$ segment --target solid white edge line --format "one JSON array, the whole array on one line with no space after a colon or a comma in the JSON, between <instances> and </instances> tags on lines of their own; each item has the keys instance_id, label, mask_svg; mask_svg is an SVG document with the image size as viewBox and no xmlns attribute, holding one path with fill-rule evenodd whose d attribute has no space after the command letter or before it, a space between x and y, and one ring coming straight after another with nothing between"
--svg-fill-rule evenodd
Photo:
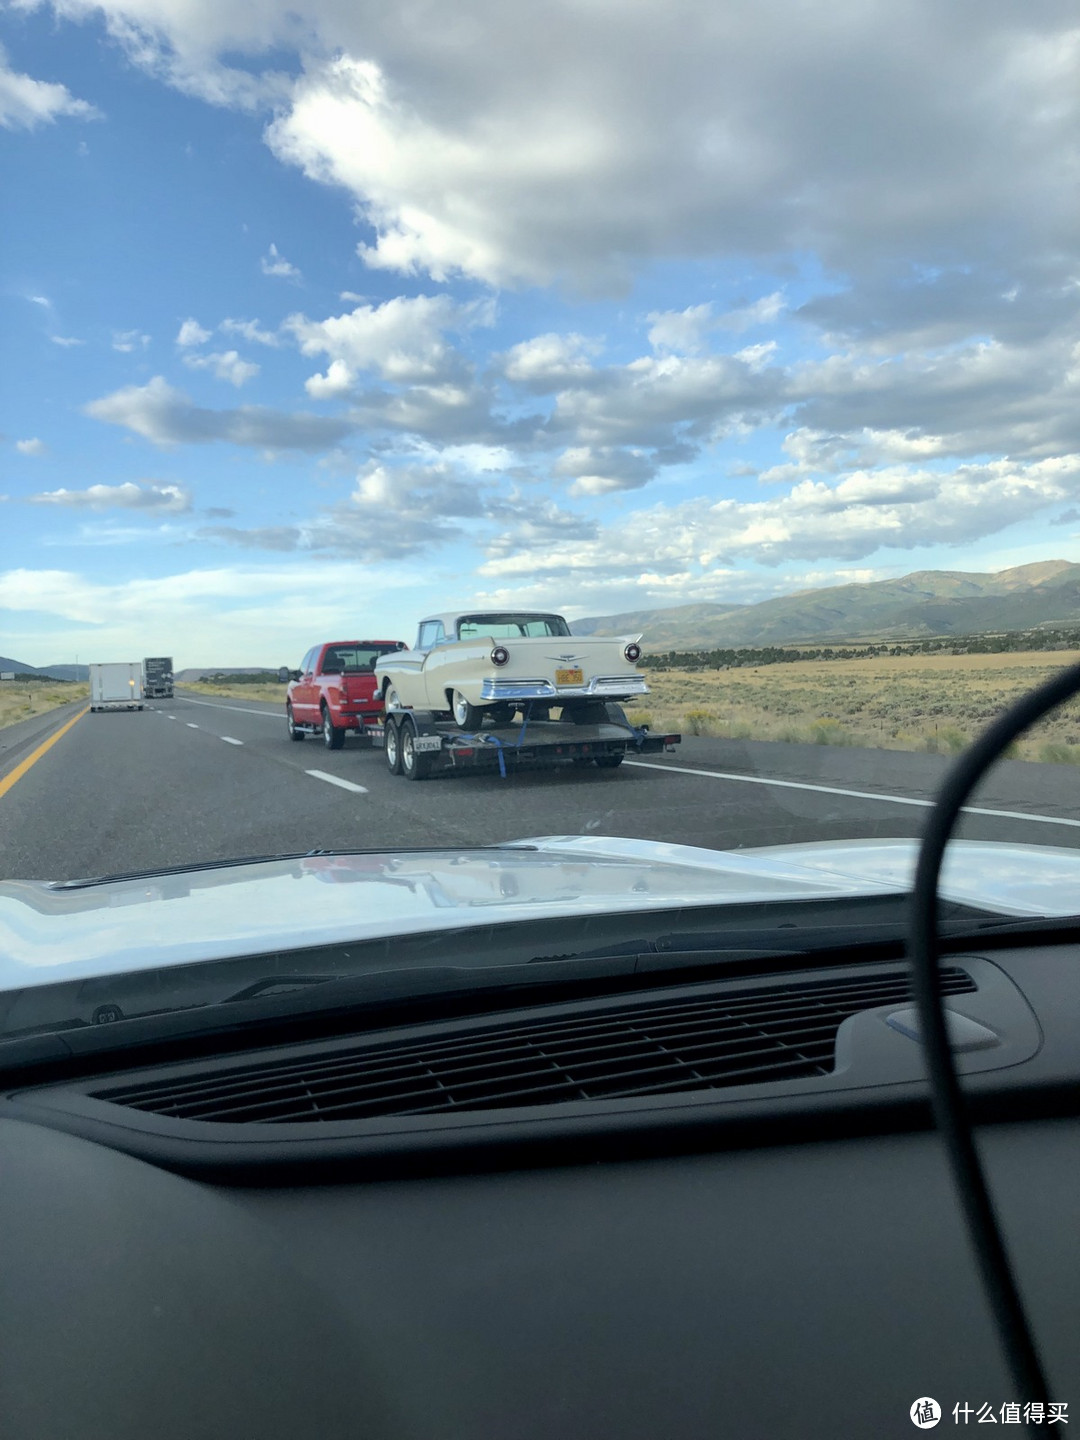
<instances>
[{"instance_id":1,"label":"solid white edge line","mask_svg":"<svg viewBox=\"0 0 1080 1440\"><path fill-rule=\"evenodd\" d=\"M220 738L226 743L237 746L244 745L243 741L227 736L221 736Z\"/></svg>"},{"instance_id":2,"label":"solid white edge line","mask_svg":"<svg viewBox=\"0 0 1080 1440\"><path fill-rule=\"evenodd\" d=\"M307 769L304 773L349 791L357 793L368 793L367 788L326 772L314 769Z\"/></svg>"},{"instance_id":3,"label":"solid white edge line","mask_svg":"<svg viewBox=\"0 0 1080 1440\"><path fill-rule=\"evenodd\" d=\"M922 808L931 808L935 801L871 792L866 792L814 784L725 772L716 772L688 767L635 760L628 760L626 764L638 767L737 782L801 790ZM980 807L963 807L963 813L967 814L1080 828L1080 820Z\"/></svg>"},{"instance_id":4,"label":"solid white edge line","mask_svg":"<svg viewBox=\"0 0 1080 1440\"><path fill-rule=\"evenodd\" d=\"M248 715L262 716L269 718L284 720L286 717L283 711L261 711L245 707L228 705L192 699L186 696L180 697L183 703L201 705L211 708L215 708Z\"/></svg>"}]
</instances>

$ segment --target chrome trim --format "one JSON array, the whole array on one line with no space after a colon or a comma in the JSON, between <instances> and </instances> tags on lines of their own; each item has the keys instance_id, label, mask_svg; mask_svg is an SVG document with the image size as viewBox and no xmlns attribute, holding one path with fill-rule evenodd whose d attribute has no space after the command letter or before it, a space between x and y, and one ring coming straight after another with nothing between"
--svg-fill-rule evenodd
<instances>
[{"instance_id":1,"label":"chrome trim","mask_svg":"<svg viewBox=\"0 0 1080 1440\"><path fill-rule=\"evenodd\" d=\"M487 677L481 682L480 702L516 699L583 697L600 695L611 696L630 696L650 693L643 676L635 674L627 676L595 677L582 687L557 687L549 680L532 679L524 680L501 679Z\"/></svg>"}]
</instances>

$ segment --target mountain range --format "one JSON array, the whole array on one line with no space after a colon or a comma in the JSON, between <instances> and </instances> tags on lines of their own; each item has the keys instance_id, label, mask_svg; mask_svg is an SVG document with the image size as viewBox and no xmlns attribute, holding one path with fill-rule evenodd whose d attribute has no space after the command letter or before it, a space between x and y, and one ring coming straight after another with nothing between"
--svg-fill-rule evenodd
<instances>
[{"instance_id":1,"label":"mountain range","mask_svg":"<svg viewBox=\"0 0 1080 1440\"><path fill-rule=\"evenodd\" d=\"M919 571L898 579L808 590L749 605L697 604L575 620L571 627L576 635L617 635L641 632L645 650L680 650L815 643L898 640L1031 629L1046 625L1080 622L1080 564L1054 559L987 574L945 571Z\"/></svg>"},{"instance_id":2,"label":"mountain range","mask_svg":"<svg viewBox=\"0 0 1080 1440\"><path fill-rule=\"evenodd\" d=\"M87 665L63 664L44 667L35 667L7 657L0 657L0 673L15 673L19 675L28 675L67 681L88 681L89 670Z\"/></svg>"}]
</instances>

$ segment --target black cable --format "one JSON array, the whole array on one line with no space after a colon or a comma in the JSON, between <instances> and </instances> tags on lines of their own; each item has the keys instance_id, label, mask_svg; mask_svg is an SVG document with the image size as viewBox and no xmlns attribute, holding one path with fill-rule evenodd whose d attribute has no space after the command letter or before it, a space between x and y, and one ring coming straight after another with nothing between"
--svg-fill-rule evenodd
<instances>
[{"instance_id":1,"label":"black cable","mask_svg":"<svg viewBox=\"0 0 1080 1440\"><path fill-rule=\"evenodd\" d=\"M965 751L947 775L929 817L920 848L913 890L909 943L913 984L929 1077L934 1118L942 1137L986 1294L1020 1399L1048 1404L1048 1386L998 1224L976 1148L947 1034L945 1009L938 982L937 889L944 852L963 805L986 771L1021 733L1048 712L1080 692L1080 664L1065 669L1011 706Z\"/></svg>"}]
</instances>

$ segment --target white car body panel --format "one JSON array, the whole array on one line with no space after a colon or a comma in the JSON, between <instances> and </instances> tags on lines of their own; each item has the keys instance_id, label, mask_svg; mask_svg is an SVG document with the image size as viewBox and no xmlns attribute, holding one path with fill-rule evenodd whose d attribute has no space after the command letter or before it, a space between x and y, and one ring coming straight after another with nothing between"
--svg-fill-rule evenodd
<instances>
[{"instance_id":1,"label":"white car body panel","mask_svg":"<svg viewBox=\"0 0 1080 1440\"><path fill-rule=\"evenodd\" d=\"M427 650L415 649L388 656L375 669L380 691L388 684L396 691L399 703L403 708L443 711L449 708L448 694L457 690L474 706L492 705L502 700L540 699L554 704L574 700L624 700L649 693L645 678L624 655L626 645L639 642L642 636L600 637L551 636L503 638L497 634L444 641ZM420 628L435 620L443 621L447 636L456 634L457 620L483 612L464 611L422 620ZM507 664L498 667L489 658L495 645L504 645L510 656ZM580 683L568 683L559 671L580 671Z\"/></svg>"},{"instance_id":2,"label":"white car body panel","mask_svg":"<svg viewBox=\"0 0 1080 1440\"><path fill-rule=\"evenodd\" d=\"M530 839L491 849L302 857L171 873L70 888L26 881L0 882L0 991L169 966L380 938L557 917L642 913L664 909L898 894L908 890L919 846L912 840L871 840L721 852L664 843L594 836ZM1080 850L979 842L957 842L948 848L941 895L1007 916L1064 915L1080 910Z\"/></svg>"}]
</instances>

